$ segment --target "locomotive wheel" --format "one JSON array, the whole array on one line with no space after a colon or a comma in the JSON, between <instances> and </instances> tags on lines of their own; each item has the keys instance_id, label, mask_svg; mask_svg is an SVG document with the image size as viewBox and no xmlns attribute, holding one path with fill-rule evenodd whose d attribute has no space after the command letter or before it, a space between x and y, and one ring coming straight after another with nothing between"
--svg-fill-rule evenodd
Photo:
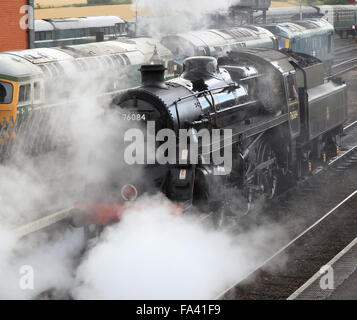
<instances>
[{"instance_id":1,"label":"locomotive wheel","mask_svg":"<svg viewBox=\"0 0 357 320\"><path fill-rule=\"evenodd\" d=\"M257 185L262 187L264 195L267 199L271 199L277 194L278 190L278 180L279 170L277 162L277 158L275 153L270 144L263 140L258 146L257 159L257 166L270 162L267 166L257 172Z\"/></svg>"}]
</instances>

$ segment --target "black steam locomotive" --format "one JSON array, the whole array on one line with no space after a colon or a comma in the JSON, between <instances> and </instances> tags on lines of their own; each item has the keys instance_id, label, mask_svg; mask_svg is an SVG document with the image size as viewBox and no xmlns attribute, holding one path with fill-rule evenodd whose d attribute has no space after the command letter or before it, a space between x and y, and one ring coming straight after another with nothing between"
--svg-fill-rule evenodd
<instances>
[{"instance_id":1,"label":"black steam locomotive","mask_svg":"<svg viewBox=\"0 0 357 320\"><path fill-rule=\"evenodd\" d=\"M225 203L230 208L235 200L243 211L248 209L251 202L262 195L268 198L274 197L283 183L294 181L312 171L315 166L323 164L328 158L336 155L339 151L342 126L347 117L347 104L346 85L338 79L324 80L324 65L314 57L286 51L282 52L264 48L233 52L218 60L211 57L193 57L185 60L182 77L164 82L164 67L160 65L141 66L142 86L129 90L114 99L113 107L122 113L135 114L146 123L155 122L155 133L165 128L177 133L177 147L180 143L180 130L188 131L187 148L177 148L172 160L166 153L168 160L166 165L155 163L145 166L148 178L137 180L128 178L118 187L124 192L123 199L133 198L149 189L162 191L169 199L184 206L197 205L205 210L216 211ZM230 149L231 162L220 164L212 160L216 155L221 156L225 148ZM211 134L216 130L216 139L204 139L199 135L202 130ZM192 141L198 146L194 157L190 158ZM242 197L238 202L232 191L239 190ZM161 139L157 144L162 145L167 140ZM230 209L229 214L235 214L235 209ZM224 135L227 128L230 134Z\"/></svg>"}]
</instances>

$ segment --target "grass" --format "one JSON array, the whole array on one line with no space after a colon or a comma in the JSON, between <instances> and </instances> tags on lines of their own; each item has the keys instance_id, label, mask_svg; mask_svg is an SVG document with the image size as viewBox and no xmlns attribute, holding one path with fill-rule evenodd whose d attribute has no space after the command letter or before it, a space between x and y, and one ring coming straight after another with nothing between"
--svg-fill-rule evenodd
<instances>
[{"instance_id":1,"label":"grass","mask_svg":"<svg viewBox=\"0 0 357 320\"><path fill-rule=\"evenodd\" d=\"M65 7L84 7L88 6L109 5L127 4L131 4L133 0L107 0L102 3L102 1L98 0L97 1L99 2L95 3L88 3L87 0L35 0L35 8L38 9L58 8Z\"/></svg>"},{"instance_id":2,"label":"grass","mask_svg":"<svg viewBox=\"0 0 357 320\"><path fill-rule=\"evenodd\" d=\"M126 4L130 4L133 2L130 0L112 0L109 2L102 3L98 3L82 4L82 3L70 5L64 6L65 7L71 7L69 6L78 7L92 6L105 5L115 5Z\"/></svg>"}]
</instances>

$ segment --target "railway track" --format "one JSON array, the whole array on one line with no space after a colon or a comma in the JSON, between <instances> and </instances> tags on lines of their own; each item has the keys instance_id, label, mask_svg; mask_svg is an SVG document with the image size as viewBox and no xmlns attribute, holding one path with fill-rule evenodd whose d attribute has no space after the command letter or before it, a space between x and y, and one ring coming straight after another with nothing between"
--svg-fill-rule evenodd
<instances>
[{"instance_id":1,"label":"railway track","mask_svg":"<svg viewBox=\"0 0 357 320\"><path fill-rule=\"evenodd\" d=\"M344 53L349 53L356 50L357 48L357 44L355 43L351 44L349 44L349 45L337 48L336 47L335 54L337 56Z\"/></svg>"},{"instance_id":2,"label":"railway track","mask_svg":"<svg viewBox=\"0 0 357 320\"><path fill-rule=\"evenodd\" d=\"M228 288L217 296L217 299L287 299L309 279L324 265L352 240L357 224L356 219L351 217L351 208L356 209L357 190L355 190L336 206L325 214L308 228L298 235L269 258L258 268L254 270L246 277L233 286ZM349 225L347 234L341 234L336 237L342 226L345 233L346 230L345 225L346 221ZM284 258L289 257L280 270L276 264Z\"/></svg>"},{"instance_id":3,"label":"railway track","mask_svg":"<svg viewBox=\"0 0 357 320\"><path fill-rule=\"evenodd\" d=\"M329 170L316 169L314 176L278 197L265 209L264 216L272 217L286 229L291 240L287 243L276 248L266 255L265 259L245 276L229 286L215 298L220 299L286 299L302 285L352 240L356 237L357 219L355 212L357 208L357 185L354 177L357 177L357 122L355 121L345 127L344 148L340 155L331 160L328 165Z\"/></svg>"},{"instance_id":4,"label":"railway track","mask_svg":"<svg viewBox=\"0 0 357 320\"><path fill-rule=\"evenodd\" d=\"M335 77L343 74L349 71L353 70L357 68L357 57L353 57L355 58L348 59L333 65L332 64L331 71L332 75L327 78L330 78Z\"/></svg>"},{"instance_id":5,"label":"railway track","mask_svg":"<svg viewBox=\"0 0 357 320\"><path fill-rule=\"evenodd\" d=\"M342 39L334 38L334 45L335 46L334 53L334 65L332 65L330 70L331 76L329 77L337 76L354 69L357 63L353 58L355 58L357 49L357 44L356 40L348 39Z\"/></svg>"},{"instance_id":6,"label":"railway track","mask_svg":"<svg viewBox=\"0 0 357 320\"><path fill-rule=\"evenodd\" d=\"M263 262L243 278L234 283L216 297L218 299L286 299L304 283L343 248L356 236L357 222L357 217L351 214L351 210L357 209L357 191L354 179L357 175L357 120L344 127L346 135L343 139L344 145L340 154L328 163L329 171L322 168L316 168L313 176L286 192L269 203L268 207L257 223L263 224L268 220L289 222L282 225L288 230L291 240L282 247L275 247L268 253ZM69 207L14 229L15 234L20 238L45 229L69 218L71 208ZM282 268L277 267L282 260L288 257ZM302 212L305 212L304 223L300 221Z\"/></svg>"}]
</instances>

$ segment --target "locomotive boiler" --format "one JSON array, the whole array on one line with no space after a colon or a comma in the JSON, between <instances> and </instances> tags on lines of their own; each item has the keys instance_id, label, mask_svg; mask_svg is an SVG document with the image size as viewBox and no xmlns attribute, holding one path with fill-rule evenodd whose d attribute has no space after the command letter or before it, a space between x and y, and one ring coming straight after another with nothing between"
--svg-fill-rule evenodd
<instances>
[{"instance_id":1,"label":"locomotive boiler","mask_svg":"<svg viewBox=\"0 0 357 320\"><path fill-rule=\"evenodd\" d=\"M259 48L232 52L218 61L212 57L194 57L186 59L181 77L165 82L163 65L141 66L142 86L128 90L113 100L113 108L124 114L137 114L144 124L154 123L156 135L161 129L169 129L176 134L177 153L165 164L156 162L143 167L150 173L150 184L145 177L138 181L124 180L125 185L135 187L139 195L148 190L140 187L144 179L147 188L164 193L168 198L184 207L195 205L204 210L234 216L241 210L246 213L253 201L262 196L272 199L286 182L290 183L309 173L339 152L342 127L347 117L346 85L339 79L324 80L324 65L316 58L303 54L276 51L266 48ZM215 153L223 154L225 148L229 149L231 160L224 164L213 161ZM187 148L179 148L181 139L180 130L188 131ZM194 162L190 156L193 140L198 145ZM199 134L203 131L212 135L216 134L217 139L205 139ZM240 190L239 202L232 194L232 190ZM156 144L161 145L167 140L159 139Z\"/></svg>"}]
</instances>

